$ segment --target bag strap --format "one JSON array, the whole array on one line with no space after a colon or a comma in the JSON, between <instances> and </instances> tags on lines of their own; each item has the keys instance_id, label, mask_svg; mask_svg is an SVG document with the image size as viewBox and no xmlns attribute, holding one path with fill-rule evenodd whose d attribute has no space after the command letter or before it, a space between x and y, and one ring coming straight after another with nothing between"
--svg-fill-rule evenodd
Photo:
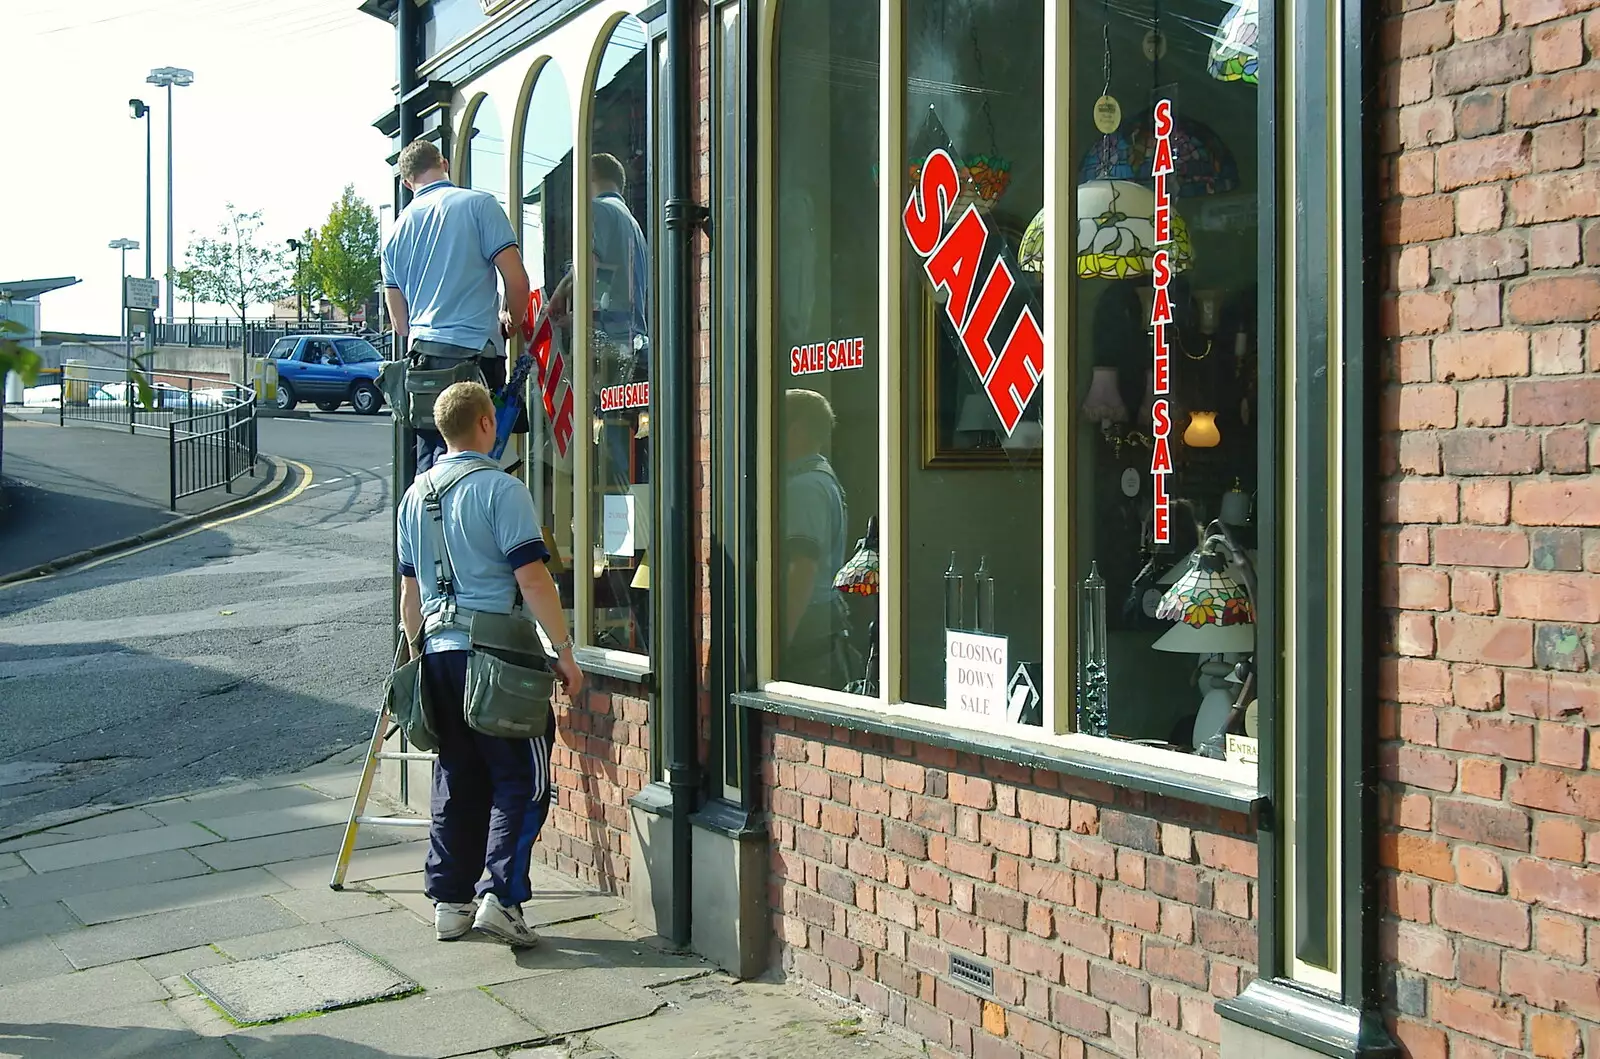
<instances>
[{"instance_id":1,"label":"bag strap","mask_svg":"<svg viewBox=\"0 0 1600 1059\"><path fill-rule=\"evenodd\" d=\"M429 536L434 555L434 573L436 589L445 602L440 613L446 623L453 622L456 605L453 564L449 555L442 514L442 503L444 495L466 477L479 471L498 469L496 465L484 459L455 462L426 471L418 480L423 489L424 527Z\"/></svg>"}]
</instances>

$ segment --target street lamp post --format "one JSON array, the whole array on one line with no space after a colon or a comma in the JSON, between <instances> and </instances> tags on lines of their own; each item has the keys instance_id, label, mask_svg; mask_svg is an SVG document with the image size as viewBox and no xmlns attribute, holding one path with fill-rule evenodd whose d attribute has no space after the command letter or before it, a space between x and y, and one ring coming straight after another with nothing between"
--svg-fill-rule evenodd
<instances>
[{"instance_id":1,"label":"street lamp post","mask_svg":"<svg viewBox=\"0 0 1600 1059\"><path fill-rule=\"evenodd\" d=\"M129 325L126 292L127 269L126 264L126 254L128 250L138 250L141 244L136 240L119 238L110 241L107 247L121 251L119 303L121 307L122 333L125 361L128 366L128 405L130 432L133 428L133 386L131 336ZM62 407L65 408L65 379L63 379L63 390L61 395Z\"/></svg>"},{"instance_id":2,"label":"street lamp post","mask_svg":"<svg viewBox=\"0 0 1600 1059\"><path fill-rule=\"evenodd\" d=\"M185 87L193 84L194 76L192 71L173 67L164 67L153 70L147 78L147 83L167 87L167 200L166 263L165 284L168 294L166 301L166 323L173 324L173 307L171 293L174 276L173 225L173 119L172 90L173 86Z\"/></svg>"},{"instance_id":3,"label":"street lamp post","mask_svg":"<svg viewBox=\"0 0 1600 1059\"><path fill-rule=\"evenodd\" d=\"M152 162L152 121L150 115L151 108L140 99L129 99L130 116L136 120L143 119L146 125L147 143L146 187L146 216L144 248L145 254L145 279L153 278L152 261L153 242L152 235L152 187L153 183ZM146 334L146 353L154 347L154 314L151 313L150 325ZM167 296L172 297L169 289Z\"/></svg>"},{"instance_id":4,"label":"street lamp post","mask_svg":"<svg viewBox=\"0 0 1600 1059\"><path fill-rule=\"evenodd\" d=\"M286 241L287 246L295 255L296 266L294 282L297 299L297 324L303 325L304 321L306 294L303 283L304 277L301 252L305 245L301 240L291 238Z\"/></svg>"}]
</instances>

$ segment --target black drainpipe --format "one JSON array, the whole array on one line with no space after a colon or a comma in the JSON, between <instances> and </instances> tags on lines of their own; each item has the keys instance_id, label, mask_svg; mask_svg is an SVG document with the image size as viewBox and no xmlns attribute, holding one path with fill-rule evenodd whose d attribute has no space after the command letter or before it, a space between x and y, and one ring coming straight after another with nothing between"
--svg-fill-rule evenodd
<instances>
[{"instance_id":1,"label":"black drainpipe","mask_svg":"<svg viewBox=\"0 0 1600 1059\"><path fill-rule=\"evenodd\" d=\"M699 223L701 212L690 199L689 175L691 0L668 0L668 83L663 134L665 159L663 260L660 323L664 340L656 364L659 382L652 395L656 404L658 458L657 499L654 523L660 543L655 586L663 619L659 632L658 691L667 705L667 765L670 770L672 859L670 942L687 948L691 939L691 814L695 811L698 789L698 688L694 660L695 599L690 536L695 470L692 463L694 373L692 291L688 271L691 229Z\"/></svg>"}]
</instances>

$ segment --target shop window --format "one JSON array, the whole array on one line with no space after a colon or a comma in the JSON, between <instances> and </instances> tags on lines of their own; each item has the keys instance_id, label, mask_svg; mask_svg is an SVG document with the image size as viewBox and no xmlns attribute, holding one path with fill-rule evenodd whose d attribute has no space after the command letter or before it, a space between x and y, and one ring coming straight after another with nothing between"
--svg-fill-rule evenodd
<instances>
[{"instance_id":1,"label":"shop window","mask_svg":"<svg viewBox=\"0 0 1600 1059\"><path fill-rule=\"evenodd\" d=\"M962 161L964 189L949 226L969 203L981 216L991 236L967 274L937 286L925 276L922 256L906 253L903 268L907 444L901 541L905 587L904 691L908 701L968 713L991 699L985 689L946 679L950 655L1004 651L1007 675L1020 669L1040 678L1044 659L1043 562L1042 387L1020 400L984 381L994 373L993 354L1027 313L1038 326L1044 324L1038 277L1018 267L1017 258L1025 228L1043 207L1045 180L1043 145L1044 62L1043 0L1000 0L982 5L955 0L932 0L908 8L904 33L904 138L908 180L918 180L930 155L938 149ZM1008 299L977 305L982 280L1001 261L1012 286ZM994 309L988 341L972 341L954 321ZM1043 727L1038 702L1014 718L1025 725ZM1001 413L1018 419L1006 427Z\"/></svg>"},{"instance_id":2,"label":"shop window","mask_svg":"<svg viewBox=\"0 0 1600 1059\"><path fill-rule=\"evenodd\" d=\"M772 563L763 678L772 691L835 702L843 690L877 699L844 703L1252 784L1258 716L1274 697L1256 681L1258 577L1276 553L1255 504L1278 422L1257 379L1260 324L1261 237L1278 229L1258 193L1268 122L1261 108L1254 3L1082 0L1053 13L1042 0L933 1L903 6L881 57L877 4L783 4L772 41L770 279L767 439L774 481L763 526ZM891 171L880 173L879 75L889 79L898 119ZM1066 18L1071 51L1043 46ZM881 261L888 231L897 260Z\"/></svg>"},{"instance_id":3,"label":"shop window","mask_svg":"<svg viewBox=\"0 0 1600 1059\"><path fill-rule=\"evenodd\" d=\"M783 4L775 67L775 203L772 238L774 377L772 412L773 481L771 593L773 672L778 680L830 691L876 696L877 539L879 484L880 361L886 354L878 340L880 254L875 183L889 177L878 170L878 6L853 0Z\"/></svg>"},{"instance_id":4,"label":"shop window","mask_svg":"<svg viewBox=\"0 0 1600 1059\"><path fill-rule=\"evenodd\" d=\"M650 388L653 358L651 252L645 232L652 229L648 164L648 76L645 26L636 17L624 16L615 23L604 46L590 91L588 157L582 186L588 190L589 229L583 242L589 270L587 402L579 442L589 446L589 507L587 557L593 579L592 608L587 620L590 645L637 656L650 653Z\"/></svg>"},{"instance_id":5,"label":"shop window","mask_svg":"<svg viewBox=\"0 0 1600 1059\"><path fill-rule=\"evenodd\" d=\"M573 122L569 92L561 72L552 61L544 60L531 67L520 107L520 241L531 287L547 305L568 270L573 246ZM550 562L570 624L573 616L574 568L574 518L573 441L570 433L573 336L570 317L563 316L551 327L544 371L531 373L528 405L530 410L524 473L543 524L543 535L553 554Z\"/></svg>"}]
</instances>

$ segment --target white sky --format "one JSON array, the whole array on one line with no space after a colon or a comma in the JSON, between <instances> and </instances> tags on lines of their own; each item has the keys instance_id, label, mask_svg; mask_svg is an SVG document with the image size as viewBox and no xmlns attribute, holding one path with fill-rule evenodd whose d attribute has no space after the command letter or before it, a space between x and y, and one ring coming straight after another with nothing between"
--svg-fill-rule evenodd
<instances>
[{"instance_id":1,"label":"white sky","mask_svg":"<svg viewBox=\"0 0 1600 1059\"><path fill-rule=\"evenodd\" d=\"M393 28L356 10L357 0L0 0L7 82L17 89L5 166L0 167L0 281L72 274L84 282L42 297L42 329L118 333L119 254L106 243L121 236L144 242L145 123L129 117L128 98L141 98L153 106L152 274L161 277L165 268L166 90L144 82L151 69L171 65L194 71L195 84L174 90L174 265L179 268L194 233L213 235L228 203L264 211L265 237L280 240L321 225L346 182L376 208L389 197L388 140L370 124L391 106L395 66ZM127 253L129 275L144 275L143 248ZM187 318L188 303L175 304L175 317ZM195 313L208 316L222 311L202 304Z\"/></svg>"}]
</instances>

